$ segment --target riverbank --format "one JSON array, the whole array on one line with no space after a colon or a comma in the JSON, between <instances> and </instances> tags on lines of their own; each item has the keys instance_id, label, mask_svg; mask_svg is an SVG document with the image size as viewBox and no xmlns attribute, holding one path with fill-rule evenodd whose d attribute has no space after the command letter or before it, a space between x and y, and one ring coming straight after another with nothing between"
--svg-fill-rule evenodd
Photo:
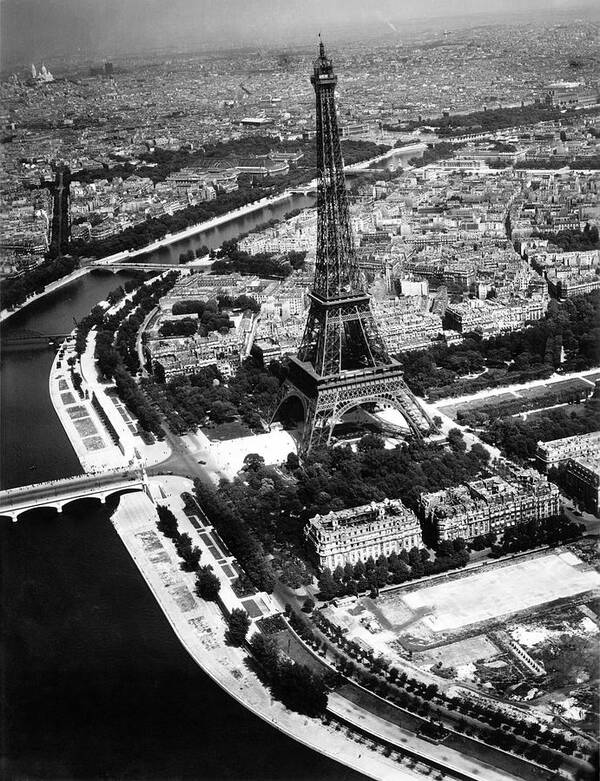
<instances>
[{"instance_id":1,"label":"riverbank","mask_svg":"<svg viewBox=\"0 0 600 781\"><path fill-rule=\"evenodd\" d=\"M76 270L70 274L57 280L44 288L40 293L36 293L21 304L11 310L5 309L0 311L0 324L28 306L46 295L67 285L91 271L92 267L87 266Z\"/></svg>"},{"instance_id":2,"label":"riverbank","mask_svg":"<svg viewBox=\"0 0 600 781\"><path fill-rule=\"evenodd\" d=\"M345 171L353 172L354 171L368 170L373 165L396 155L425 150L428 146L423 142L416 142L418 143L411 144L401 147L394 147L386 152L374 158L347 166L345 166Z\"/></svg>"},{"instance_id":3,"label":"riverbank","mask_svg":"<svg viewBox=\"0 0 600 781\"><path fill-rule=\"evenodd\" d=\"M228 645L225 638L227 626L222 613L216 604L202 600L194 594L195 573L183 573L178 566L178 557L171 541L159 535L156 529L157 515L152 501L144 495L124 495L112 519L116 530L182 645L198 665L228 694L261 719L301 743L374 779L403 781L420 777L374 749L357 743L333 725L290 711L273 698L247 663L245 650ZM151 491L161 503L167 504L176 515L180 530L189 534L195 544L201 544L202 538L183 511L179 492L185 488L178 478L151 479Z\"/></svg>"},{"instance_id":4,"label":"riverbank","mask_svg":"<svg viewBox=\"0 0 600 781\"><path fill-rule=\"evenodd\" d=\"M75 350L75 329L62 344L52 363L49 378L49 393L52 404L83 470L89 472L126 467L136 462L141 462L145 468L165 461L172 453L166 440L147 444L139 433L139 425L119 398L113 382L101 382L98 376L95 356L96 332L94 328L88 335L85 351L79 356ZM133 290L110 309L104 301L108 313L115 312L134 295ZM76 387L74 378L80 376L80 388ZM72 370L69 361L73 364Z\"/></svg>"},{"instance_id":5,"label":"riverbank","mask_svg":"<svg viewBox=\"0 0 600 781\"><path fill-rule=\"evenodd\" d=\"M255 201L206 221L193 225L174 234L169 234L147 246L138 250L126 250L101 259L95 262L96 266L107 265L142 256L161 249L172 244L186 239L197 234L202 233L239 218L243 217L253 212L273 205L292 196L294 191L288 189L281 193L273 196ZM303 188L317 185L315 179L310 183L301 187Z\"/></svg>"},{"instance_id":6,"label":"riverbank","mask_svg":"<svg viewBox=\"0 0 600 781\"><path fill-rule=\"evenodd\" d=\"M102 268L137 259L204 232L209 231L285 200L293 195L293 190L287 190L280 194L254 202L204 222L196 224L174 234L168 234L163 238L137 250L126 250L88 262L88 264L66 276L50 284L41 292L35 294L13 309L5 309L0 312L0 324L36 301L81 277L95 269L102 270ZM179 266L172 264L174 268L188 269L209 268L213 261L205 258L201 258ZM142 268L147 271L152 264L147 264Z\"/></svg>"}]
</instances>

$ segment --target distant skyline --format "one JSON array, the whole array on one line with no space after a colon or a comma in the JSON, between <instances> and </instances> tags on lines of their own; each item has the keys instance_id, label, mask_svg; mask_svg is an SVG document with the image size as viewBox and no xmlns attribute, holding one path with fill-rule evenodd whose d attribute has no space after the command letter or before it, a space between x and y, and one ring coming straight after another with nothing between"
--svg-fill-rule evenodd
<instances>
[{"instance_id":1,"label":"distant skyline","mask_svg":"<svg viewBox=\"0 0 600 781\"><path fill-rule=\"evenodd\" d=\"M331 0L325 3L320 0L0 0L2 66L61 56L101 57L170 49L216 48L228 46L306 44L320 31L333 40L361 31L367 36L400 37L414 29L414 20L452 20L471 16L475 22L487 14L495 15L538 14L544 22L554 15L588 15L594 8L598 17L598 4L589 0L368 0Z\"/></svg>"}]
</instances>

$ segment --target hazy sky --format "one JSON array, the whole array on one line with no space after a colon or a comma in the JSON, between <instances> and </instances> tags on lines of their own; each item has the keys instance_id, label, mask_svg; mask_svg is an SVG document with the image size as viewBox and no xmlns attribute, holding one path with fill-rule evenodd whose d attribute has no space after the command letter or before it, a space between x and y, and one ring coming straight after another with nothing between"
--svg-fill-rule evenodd
<instances>
[{"instance_id":1,"label":"hazy sky","mask_svg":"<svg viewBox=\"0 0 600 781\"><path fill-rule=\"evenodd\" d=\"M37 60L41 58L78 52L91 57L171 47L218 47L228 43L238 45L307 43L320 29L325 36L335 37L342 27L368 30L372 35L378 29L389 34L395 26L400 34L408 19L472 15L474 19L483 12L519 13L525 11L539 11L544 19L550 10L567 11L593 6L591 0L0 0L0 22L2 62Z\"/></svg>"}]
</instances>

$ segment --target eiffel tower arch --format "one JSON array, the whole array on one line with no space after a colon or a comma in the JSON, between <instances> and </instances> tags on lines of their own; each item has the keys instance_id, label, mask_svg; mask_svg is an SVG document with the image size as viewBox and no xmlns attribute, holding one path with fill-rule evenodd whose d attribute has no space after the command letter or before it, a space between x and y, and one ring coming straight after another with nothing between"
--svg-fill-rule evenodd
<instances>
[{"instance_id":1,"label":"eiffel tower arch","mask_svg":"<svg viewBox=\"0 0 600 781\"><path fill-rule=\"evenodd\" d=\"M414 435L421 437L433 429L432 422L404 381L400 364L390 357L378 330L360 272L353 244L334 96L337 80L331 63L321 42L311 79L316 95L316 130L318 183L317 198L317 241L314 283L309 293L309 309L306 327L297 356L290 358L289 373L282 386L273 419L283 404L295 396L302 402L305 423L300 452L305 454L315 447L331 443L334 427L350 409L361 405L378 404L394 408L402 414Z\"/></svg>"}]
</instances>

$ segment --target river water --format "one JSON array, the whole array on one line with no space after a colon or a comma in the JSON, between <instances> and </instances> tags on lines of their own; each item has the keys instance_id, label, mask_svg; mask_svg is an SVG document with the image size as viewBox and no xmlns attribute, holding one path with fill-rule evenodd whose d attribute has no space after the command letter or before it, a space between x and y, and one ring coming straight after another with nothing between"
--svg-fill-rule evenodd
<instances>
[{"instance_id":1,"label":"river water","mask_svg":"<svg viewBox=\"0 0 600 781\"><path fill-rule=\"evenodd\" d=\"M180 253L198 249L204 245L211 249L216 249L225 241L234 238L253 229L258 225L265 223L272 219L282 219L286 213L294 209L303 209L315 205L316 199L314 195L304 195L294 194L271 205L263 207L236 219L161 248L144 258L144 262L169 263L178 264ZM422 156L422 150L405 152L400 149L378 164L382 170L393 172L406 165L409 159ZM372 173L366 170L365 174Z\"/></svg>"},{"instance_id":2,"label":"river water","mask_svg":"<svg viewBox=\"0 0 600 781\"><path fill-rule=\"evenodd\" d=\"M247 233L259 225L273 219L282 219L286 213L294 209L302 209L315 205L316 201L315 196L306 196L298 194L289 196L273 204L265 206L240 217L156 250L148 258L144 257L144 262L171 263L178 264L180 252L185 252L190 249L195 250L205 245L210 249L216 249L225 241L235 238L241 234Z\"/></svg>"},{"instance_id":3,"label":"river water","mask_svg":"<svg viewBox=\"0 0 600 781\"><path fill-rule=\"evenodd\" d=\"M4 660L9 671L4 692L6 721L2 742L11 775L22 778L235 779L240 781L278 779L314 779L359 781L360 775L307 749L264 723L223 692L185 653L109 521L118 499L101 508L94 502L78 502L59 515L51 511L33 511L14 523L0 518L0 552L3 574L1 608L6 640ZM51 405L48 390L49 371L54 355L52 348L2 345L0 380L0 488L6 488L80 473L80 464ZM2 341L23 330L51 333L66 332L113 288L131 278L128 274L93 272L34 303L4 323ZM314 196L291 196L285 200L159 250L145 260L177 263L180 253L206 244L210 249L288 211L314 205ZM401 152L384 162L388 171L415 154Z\"/></svg>"},{"instance_id":4,"label":"river water","mask_svg":"<svg viewBox=\"0 0 600 781\"><path fill-rule=\"evenodd\" d=\"M2 746L10 763L8 776L24 778L174 778L229 779L340 779L358 781L362 776L304 747L262 722L225 693L187 656L109 521L115 503L101 508L93 502L78 502L59 515L51 511L33 511L14 523L0 518L0 553L3 573L1 608L5 632L5 715ZM79 463L50 402L47 380L54 353L50 348L6 347L2 351L0 414L1 429L0 484L2 488L71 475L80 471ZM128 279L128 275L93 272L30 305L3 325L3 340L18 331L65 332L110 290ZM215 242L235 235L235 225L230 224ZM245 219L236 231L249 230Z\"/></svg>"}]
</instances>

